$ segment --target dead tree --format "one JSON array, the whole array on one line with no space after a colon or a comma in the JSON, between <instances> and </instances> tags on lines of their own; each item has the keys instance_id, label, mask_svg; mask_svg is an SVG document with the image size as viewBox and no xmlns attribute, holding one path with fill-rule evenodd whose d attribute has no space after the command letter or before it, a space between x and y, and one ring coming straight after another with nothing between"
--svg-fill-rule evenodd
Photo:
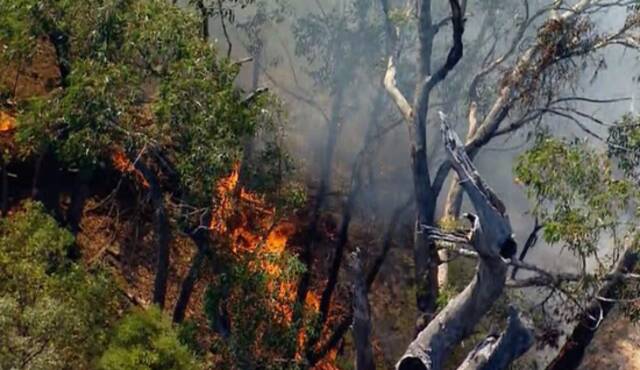
<instances>
[{"instance_id":1,"label":"dead tree","mask_svg":"<svg viewBox=\"0 0 640 370\"><path fill-rule=\"evenodd\" d=\"M531 329L524 325L515 309L512 306L509 310L509 315L507 327L503 333L499 336L493 335L489 336L475 347L469 354L465 360L458 368L458 370L498 370L507 369L510 364L516 359L523 355L532 345L534 340Z\"/></svg>"},{"instance_id":2,"label":"dead tree","mask_svg":"<svg viewBox=\"0 0 640 370\"><path fill-rule=\"evenodd\" d=\"M182 282L180 290L175 306L173 314L173 322L179 323L184 320L186 310L191 298L196 282L200 276L202 267L206 259L207 255L211 253L210 248L210 241L208 235L208 228L204 226L208 224L209 216L207 216L205 224L199 226L189 234L197 249L196 254L193 256L190 267L185 277Z\"/></svg>"},{"instance_id":3,"label":"dead tree","mask_svg":"<svg viewBox=\"0 0 640 370\"><path fill-rule=\"evenodd\" d=\"M453 167L460 179L461 185L469 197L477 213L474 219L470 242L479 258L475 277L469 285L456 297L423 329L409 346L395 367L399 370L433 370L442 368L450 351L465 338L471 334L473 329L489 310L502 293L505 286L508 264L501 256L501 250L514 243L509 219L500 204L496 202L497 198L480 177L465 151L464 146L456 135L443 120L442 129L444 143Z\"/></svg>"},{"instance_id":4,"label":"dead tree","mask_svg":"<svg viewBox=\"0 0 640 370\"><path fill-rule=\"evenodd\" d=\"M369 291L373 285L391 249L393 242L393 236L403 213L413 204L413 199L410 198L395 209L384 233L381 252L375 259L366 277L366 290ZM340 322L334 329L332 333L326 341L315 351L308 353L307 358L309 366L313 366L328 353L337 347L351 326L354 318L353 308Z\"/></svg>"}]
</instances>

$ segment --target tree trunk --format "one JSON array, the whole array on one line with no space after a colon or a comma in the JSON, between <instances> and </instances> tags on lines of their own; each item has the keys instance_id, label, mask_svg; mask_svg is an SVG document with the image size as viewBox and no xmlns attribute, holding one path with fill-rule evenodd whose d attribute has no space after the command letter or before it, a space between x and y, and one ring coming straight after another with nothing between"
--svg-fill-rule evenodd
<instances>
[{"instance_id":1,"label":"tree trunk","mask_svg":"<svg viewBox=\"0 0 640 370\"><path fill-rule=\"evenodd\" d=\"M412 125L410 129L412 169L416 207L416 219L414 229L414 253L416 292L416 300L419 316L416 325L416 332L420 331L428 323L435 312L438 293L437 270L438 263L435 248L428 238L421 231L421 225L433 225L436 199L431 188L431 180L428 166L426 132L430 93L430 89L424 82L431 74L431 62L433 47L434 29L433 29L430 0L420 0L418 5L419 63L417 73L418 81L414 95Z\"/></svg>"},{"instance_id":2,"label":"tree trunk","mask_svg":"<svg viewBox=\"0 0 640 370\"><path fill-rule=\"evenodd\" d=\"M374 137L380 115L381 106L377 105L373 110L369 119L369 123L363 145L354 160L351 171L351 183L349 188L349 192L343 205L341 219L331 267L328 274L328 281L321 297L320 306L320 323L323 325L326 321L330 309L331 299L337 284L345 248L349 240L349 231L351 223L352 215L356 202L362 188L362 168L368 159L369 153L374 140ZM312 341L314 345L316 341Z\"/></svg>"},{"instance_id":3,"label":"tree trunk","mask_svg":"<svg viewBox=\"0 0 640 370\"><path fill-rule=\"evenodd\" d=\"M580 316L577 324L573 331L568 337L564 345L555 359L548 365L547 370L570 370L577 369L581 363L586 349L591 342L600 324L607 316L616 303L616 300L619 296L619 292L624 283L624 274L629 273L633 270L638 261L639 257L638 253L630 249L627 249L618 263L613 273L613 277L606 282Z\"/></svg>"},{"instance_id":4,"label":"tree trunk","mask_svg":"<svg viewBox=\"0 0 640 370\"><path fill-rule=\"evenodd\" d=\"M160 183L155 173L142 162L142 159L136 160L136 156L132 156L131 160L135 167L143 176L149 185L149 190L153 212L153 218L157 257L153 296L153 303L157 304L161 309L164 308L166 296L167 284L170 260L170 241L171 235L169 222L164 205L164 199Z\"/></svg>"},{"instance_id":5,"label":"tree trunk","mask_svg":"<svg viewBox=\"0 0 640 370\"><path fill-rule=\"evenodd\" d=\"M362 269L362 264L358 250L352 254L350 262L354 277L353 296L353 333L356 350L355 370L375 370L375 364L371 342L371 319L367 285L365 279Z\"/></svg>"},{"instance_id":6,"label":"tree trunk","mask_svg":"<svg viewBox=\"0 0 640 370\"><path fill-rule=\"evenodd\" d=\"M303 307L309 289L311 277L311 266L313 257L312 253L313 245L317 236L317 231L320 220L322 210L330 187L331 177L331 171L339 132L340 116L342 108L344 87L339 82L333 94L332 107L327 136L327 142L322 160L320 182L316 198L303 244L301 259L306 268L301 277L298 285L296 302Z\"/></svg>"},{"instance_id":7,"label":"tree trunk","mask_svg":"<svg viewBox=\"0 0 640 370\"><path fill-rule=\"evenodd\" d=\"M430 0L418 0L417 4L418 16L419 59L417 71L417 82L412 106L408 103L401 91L397 88L395 79L396 69L393 60L394 54L390 55L384 82L385 87L408 123L409 135L411 146L412 169L416 207L414 238L414 255L416 286L416 298L419 314L416 326L417 331L421 330L427 323L435 311L438 292L437 269L439 263L436 249L421 231L423 225L433 225L438 190L431 182L428 165L426 133L430 94L432 90L447 77L448 73L457 65L463 54L462 36L464 32L463 13L460 4L457 0L450 0L453 43L450 49L445 62L434 74L431 70L431 61L434 37L437 30L432 21ZM387 32L393 28L389 15L389 7L387 2L383 0L382 4L386 17Z\"/></svg>"},{"instance_id":8,"label":"tree trunk","mask_svg":"<svg viewBox=\"0 0 640 370\"><path fill-rule=\"evenodd\" d=\"M207 234L207 230L198 230L192 237L192 239L196 245L197 251L193 258L188 272L182 283L179 295L174 309L173 318L173 323L179 323L183 321L185 316L185 312L188 305L196 282L199 277L200 271L209 249Z\"/></svg>"},{"instance_id":9,"label":"tree trunk","mask_svg":"<svg viewBox=\"0 0 640 370\"><path fill-rule=\"evenodd\" d=\"M525 326L521 321L516 310L512 306L509 311L509 317L507 327L500 337L491 335L481 342L468 356L458 370L501 370L508 369L510 364L525 353L533 344L534 340L531 329Z\"/></svg>"},{"instance_id":10,"label":"tree trunk","mask_svg":"<svg viewBox=\"0 0 640 370\"><path fill-rule=\"evenodd\" d=\"M478 174L457 135L443 122L442 126L443 140L454 169L460 178L464 189L468 195L478 215L475 219L470 242L479 254L479 262L475 277L471 283L442 310L416 338L409 346L396 366L397 370L436 370L442 368L447 357L455 345L472 333L473 329L500 296L505 286L507 266L500 254L505 245L514 243L509 219L495 202L496 198ZM423 235L428 238L427 230L423 230Z\"/></svg>"},{"instance_id":11,"label":"tree trunk","mask_svg":"<svg viewBox=\"0 0 640 370\"><path fill-rule=\"evenodd\" d=\"M34 182L32 190L32 197L41 202L44 206L54 217L60 224L64 224L64 220L63 213L60 206L61 180L64 177L59 168L59 164L50 149L46 149L36 164L36 168L34 178ZM42 178L46 179L46 184L41 185Z\"/></svg>"},{"instance_id":12,"label":"tree trunk","mask_svg":"<svg viewBox=\"0 0 640 370\"><path fill-rule=\"evenodd\" d=\"M68 35L60 30L55 29L48 32L48 39L54 47L57 62L60 75L61 86L64 88L68 87L68 77L71 72L71 63L69 57L69 39Z\"/></svg>"},{"instance_id":13,"label":"tree trunk","mask_svg":"<svg viewBox=\"0 0 640 370\"><path fill-rule=\"evenodd\" d=\"M209 18L208 11L205 5L203 0L199 0L196 4L197 7L200 12L201 22L202 37L204 41L208 42L210 36L209 23ZM225 15L221 14L219 15L222 17Z\"/></svg>"},{"instance_id":14,"label":"tree trunk","mask_svg":"<svg viewBox=\"0 0 640 370\"><path fill-rule=\"evenodd\" d=\"M463 198L462 188L460 186L458 176L454 174L447 196L443 214L443 218L446 220L457 220L460 216L461 209ZM474 136L478 126L477 115L477 106L476 102L471 102L469 109L468 120L467 141ZM442 263L439 265L438 278L440 286L446 285L448 280L448 263ZM445 261L449 259L448 253L446 249L439 250L439 258Z\"/></svg>"},{"instance_id":15,"label":"tree trunk","mask_svg":"<svg viewBox=\"0 0 640 370\"><path fill-rule=\"evenodd\" d=\"M90 192L89 183L91 180L91 174L81 170L81 171L76 174L75 185L74 191L71 197L71 203L67 212L67 224L72 233L75 235L80 231L80 224L82 217L85 204Z\"/></svg>"}]
</instances>

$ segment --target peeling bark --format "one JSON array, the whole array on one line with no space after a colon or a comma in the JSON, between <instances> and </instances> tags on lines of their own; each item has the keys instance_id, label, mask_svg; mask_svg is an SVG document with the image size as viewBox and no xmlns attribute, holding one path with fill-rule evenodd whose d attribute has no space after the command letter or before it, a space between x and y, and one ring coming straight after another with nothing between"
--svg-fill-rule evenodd
<instances>
[{"instance_id":1,"label":"peeling bark","mask_svg":"<svg viewBox=\"0 0 640 370\"><path fill-rule=\"evenodd\" d=\"M454 176L448 192L444 208L443 217L448 220L455 220L459 218L461 210L463 197L462 189L459 184L459 179L457 175ZM477 113L477 103L473 100L469 106L468 123L467 140L474 136L478 126ZM439 265L438 278L440 286L446 285L448 280L448 263L443 263ZM441 262L449 260L448 250L443 249L438 251Z\"/></svg>"}]
</instances>

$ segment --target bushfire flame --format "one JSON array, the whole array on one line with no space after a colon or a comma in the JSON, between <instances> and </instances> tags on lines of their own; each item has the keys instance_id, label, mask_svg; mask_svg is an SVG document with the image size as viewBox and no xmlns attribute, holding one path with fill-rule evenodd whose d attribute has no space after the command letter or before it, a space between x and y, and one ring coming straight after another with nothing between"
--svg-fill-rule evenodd
<instances>
[{"instance_id":1,"label":"bushfire flame","mask_svg":"<svg viewBox=\"0 0 640 370\"><path fill-rule=\"evenodd\" d=\"M222 237L229 241L230 252L238 257L246 253L254 254L257 258L251 268L265 273L270 279L267 288L278 297L270 308L273 313L273 320L288 325L293 324L293 309L296 298L297 282L279 279L283 273L282 266L276 262L286 251L290 237L296 232L297 226L293 221L279 219L273 207L269 206L263 198L244 189L238 185L239 179L239 166L236 165L230 175L218 181L216 186L213 210L210 225L210 230L214 237ZM313 368L317 370L338 370L334 363L336 355L335 350ZM319 311L319 296L314 292L309 292L305 302L305 310L312 313ZM302 356L306 334L302 329L298 336L298 348L297 359Z\"/></svg>"},{"instance_id":2,"label":"bushfire flame","mask_svg":"<svg viewBox=\"0 0 640 370\"><path fill-rule=\"evenodd\" d=\"M16 121L15 118L8 114L2 111L0 111L0 133L9 132L14 130Z\"/></svg>"},{"instance_id":3,"label":"bushfire flame","mask_svg":"<svg viewBox=\"0 0 640 370\"><path fill-rule=\"evenodd\" d=\"M148 188L149 184L144 177L139 171L135 169L134 165L129 159L125 153L121 150L116 150L112 153L111 158L112 162L115 169L123 173L132 173L138 181L144 188Z\"/></svg>"}]
</instances>

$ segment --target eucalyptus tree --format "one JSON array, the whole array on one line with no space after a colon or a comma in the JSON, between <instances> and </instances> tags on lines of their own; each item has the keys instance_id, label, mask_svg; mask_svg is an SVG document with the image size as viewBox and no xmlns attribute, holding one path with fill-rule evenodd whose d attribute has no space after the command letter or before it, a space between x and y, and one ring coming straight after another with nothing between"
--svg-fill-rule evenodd
<instances>
[{"instance_id":1,"label":"eucalyptus tree","mask_svg":"<svg viewBox=\"0 0 640 370\"><path fill-rule=\"evenodd\" d=\"M2 2L3 42L7 47L1 56L12 64L29 63L39 50L51 44L55 50L55 64L60 70L57 88L48 94L20 102L17 111L18 130L16 136L22 156L29 158L48 151L67 168L75 168L81 171L98 171L110 166L114 155L123 155L133 172L142 177L137 186L141 192L148 194L153 211L154 233L157 255L153 301L162 307L165 302L171 235L174 225L185 222L194 229L201 224L198 215L210 207L211 192L219 176L227 173L235 162L241 158L243 140L261 127L273 124L278 117L264 113L267 106L278 108L266 94L245 95L233 85L239 66L219 60L217 51L200 37L197 18L160 0L142 1L105 0L97 7L90 3L47 1ZM193 218L184 220L180 208L200 209ZM178 211L174 211L168 204L177 204Z\"/></svg>"},{"instance_id":2,"label":"eucalyptus tree","mask_svg":"<svg viewBox=\"0 0 640 370\"><path fill-rule=\"evenodd\" d=\"M492 138L510 134L542 119L545 114L563 115L573 121L586 114L571 104L577 101L608 102L576 96L569 90L580 71L572 64L577 60L586 61L604 48L620 45L631 48L638 46L632 34L638 23L632 10L627 20L618 30L599 32L593 22L594 15L616 6L622 8L629 5L623 1L605 5L597 1L580 1L572 5L560 2L531 9L529 2L523 2L520 16L516 19L514 36L504 45L477 49L476 45L470 44L472 55L485 55L475 60L480 66L467 80L465 87L467 97L453 103L469 113L465 136L467 151L472 160ZM442 16L442 22L433 20L431 1L419 1L415 11L404 12L411 20L415 15L418 31L418 47L417 56L421 69L413 75L417 83L411 104L396 81L398 48L390 55L385 81L386 88L409 125L412 146L418 154L412 154L416 201L418 206L415 237L416 275L418 283L418 308L426 315L417 326L422 328L434 311L438 288L436 268L439 264L435 249L420 232L422 224L433 225L438 218L436 214L437 204L451 167L450 161L437 162L439 143L436 135L427 135L428 125L423 122L432 118L430 96L442 97L433 86L447 86L449 80L444 80L468 46L463 46L463 22L453 23L453 36L449 52L438 70L430 71L431 60L436 58L433 53L434 38L442 33L441 28L454 20L465 17L463 9L480 9L487 5L487 12L482 14L490 20L483 27L494 24L491 20L495 15L496 4L475 4L471 2L452 3L450 16ZM443 207L445 216L454 217L459 216L462 192L454 177ZM387 29L397 32L403 30L397 22L398 11L393 9L384 1L389 25ZM471 12L470 18L482 12ZM466 72L456 71L456 77Z\"/></svg>"}]
</instances>

